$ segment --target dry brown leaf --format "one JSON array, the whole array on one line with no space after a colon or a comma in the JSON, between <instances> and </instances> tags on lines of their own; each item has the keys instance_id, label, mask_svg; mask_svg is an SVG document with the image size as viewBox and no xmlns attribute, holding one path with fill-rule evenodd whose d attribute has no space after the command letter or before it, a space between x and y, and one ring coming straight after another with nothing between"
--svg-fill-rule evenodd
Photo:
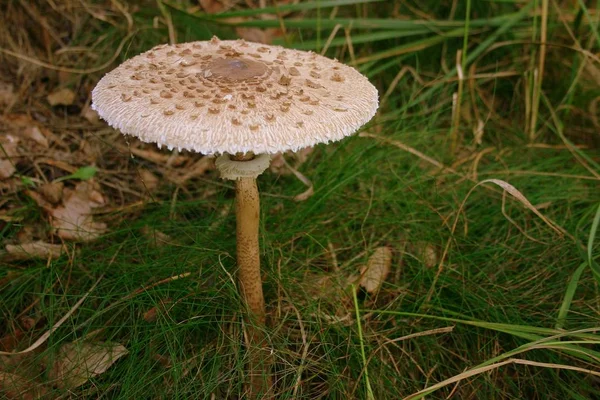
<instances>
[{"instance_id":1,"label":"dry brown leaf","mask_svg":"<svg viewBox=\"0 0 600 400\"><path fill-rule=\"evenodd\" d=\"M100 121L99 114L88 106L82 110L81 115L83 117L89 122L93 124L98 124Z\"/></svg>"},{"instance_id":2,"label":"dry brown leaf","mask_svg":"<svg viewBox=\"0 0 600 400\"><path fill-rule=\"evenodd\" d=\"M20 141L19 137L9 134L4 134L0 136L0 158L10 157L14 157L19 155L18 149L18 145ZM1 119L0 123L4 123Z\"/></svg>"},{"instance_id":3,"label":"dry brown leaf","mask_svg":"<svg viewBox=\"0 0 600 400\"><path fill-rule=\"evenodd\" d=\"M6 136L13 142L17 139L24 139L31 140L44 147L49 147L49 142L57 142L65 146L67 145L55 136L52 132L30 116L26 114L8 114L6 115L0 115L0 125L4 125L10 134ZM5 140L0 135L0 142L4 146L6 146ZM17 155L16 150L13 155Z\"/></svg>"},{"instance_id":4,"label":"dry brown leaf","mask_svg":"<svg viewBox=\"0 0 600 400\"><path fill-rule=\"evenodd\" d=\"M253 42L268 44L272 44L272 30L268 29L267 30L263 29L246 27L237 27L235 30L238 36L243 39L248 41Z\"/></svg>"},{"instance_id":5,"label":"dry brown leaf","mask_svg":"<svg viewBox=\"0 0 600 400\"><path fill-rule=\"evenodd\" d=\"M0 338L0 351L10 352L16 349L24 336L25 336L25 332L17 328L16 330Z\"/></svg>"},{"instance_id":6,"label":"dry brown leaf","mask_svg":"<svg viewBox=\"0 0 600 400\"><path fill-rule=\"evenodd\" d=\"M34 329L41 317L37 315L37 319L28 316L24 316L18 319L21 327L25 330L28 331Z\"/></svg>"},{"instance_id":7,"label":"dry brown leaf","mask_svg":"<svg viewBox=\"0 0 600 400\"><path fill-rule=\"evenodd\" d=\"M35 241L34 239L42 236L44 232L40 232L39 225L31 223L27 224L24 224L18 232L17 231L16 238L18 243L27 243ZM38 235L38 233L42 233L42 235Z\"/></svg>"},{"instance_id":8,"label":"dry brown leaf","mask_svg":"<svg viewBox=\"0 0 600 400\"><path fill-rule=\"evenodd\" d=\"M415 244L414 249L417 254L423 265L429 268L435 267L438 263L439 256L437 247L433 244L424 242L424 243Z\"/></svg>"},{"instance_id":9,"label":"dry brown leaf","mask_svg":"<svg viewBox=\"0 0 600 400\"><path fill-rule=\"evenodd\" d=\"M10 83L0 81L0 105L5 106L9 106L17 101L17 96L14 91L14 85Z\"/></svg>"},{"instance_id":10,"label":"dry brown leaf","mask_svg":"<svg viewBox=\"0 0 600 400\"><path fill-rule=\"evenodd\" d=\"M34 242L24 243L17 245L12 245L10 244L6 245L6 251L15 259L24 260L36 258L46 259L50 258L55 259L59 258L63 250L63 246L59 244L53 244L42 241L36 241Z\"/></svg>"},{"instance_id":11,"label":"dry brown leaf","mask_svg":"<svg viewBox=\"0 0 600 400\"><path fill-rule=\"evenodd\" d=\"M78 183L75 190L65 188L63 192L63 205L49 211L52 218L51 222L59 237L67 240L88 241L95 239L106 230L106 224L102 223L94 222L91 213L93 208L99 207L105 204L104 198L91 181L87 181Z\"/></svg>"},{"instance_id":12,"label":"dry brown leaf","mask_svg":"<svg viewBox=\"0 0 600 400\"><path fill-rule=\"evenodd\" d=\"M15 165L15 161L12 157L17 157L19 154L18 150L19 138L10 134L4 134L0 136L0 179L6 179L12 176L16 171Z\"/></svg>"},{"instance_id":13,"label":"dry brown leaf","mask_svg":"<svg viewBox=\"0 0 600 400\"><path fill-rule=\"evenodd\" d=\"M143 187L149 192L151 192L155 190L158 186L159 182L159 178L149 170L143 168L139 168L138 171L140 177L142 182Z\"/></svg>"},{"instance_id":14,"label":"dry brown leaf","mask_svg":"<svg viewBox=\"0 0 600 400\"><path fill-rule=\"evenodd\" d=\"M50 211L51 207L51 205L41 194L36 192L32 190L25 190L24 193L28 196L41 208L47 211Z\"/></svg>"},{"instance_id":15,"label":"dry brown leaf","mask_svg":"<svg viewBox=\"0 0 600 400\"><path fill-rule=\"evenodd\" d=\"M377 248L373 254L369 259L366 266L361 267L361 275L359 283L368 293L377 293L390 272L392 257L392 251L388 246L383 246Z\"/></svg>"},{"instance_id":16,"label":"dry brown leaf","mask_svg":"<svg viewBox=\"0 0 600 400\"><path fill-rule=\"evenodd\" d=\"M224 10L224 6L223 5L220 1L214 0L199 0L199 2L201 6L204 11L205 12L209 14L218 13Z\"/></svg>"},{"instance_id":17,"label":"dry brown leaf","mask_svg":"<svg viewBox=\"0 0 600 400\"><path fill-rule=\"evenodd\" d=\"M61 201L64 187L64 182L52 182L50 183L45 183L40 186L40 191L46 200L53 204L57 204Z\"/></svg>"},{"instance_id":18,"label":"dry brown leaf","mask_svg":"<svg viewBox=\"0 0 600 400\"><path fill-rule=\"evenodd\" d=\"M423 250L423 261L425 266L431 268L437 265L438 261L438 257L437 250L433 245L429 244L427 244Z\"/></svg>"},{"instance_id":19,"label":"dry brown leaf","mask_svg":"<svg viewBox=\"0 0 600 400\"><path fill-rule=\"evenodd\" d=\"M156 229L150 227L146 225L141 230L142 234L148 238L152 242L153 246L159 247L162 246L172 244L174 241L170 236Z\"/></svg>"},{"instance_id":20,"label":"dry brown leaf","mask_svg":"<svg viewBox=\"0 0 600 400\"><path fill-rule=\"evenodd\" d=\"M15 168L13 163L9 160L4 159L0 159L0 179L6 179L10 177L16 172L16 168Z\"/></svg>"},{"instance_id":21,"label":"dry brown leaf","mask_svg":"<svg viewBox=\"0 0 600 400\"><path fill-rule=\"evenodd\" d=\"M145 321L151 323L151 322L155 322L157 319L159 314L162 313L166 312L166 306L172 303L172 299L163 299L165 300L161 300L159 305L153 307L144 313L143 318Z\"/></svg>"},{"instance_id":22,"label":"dry brown leaf","mask_svg":"<svg viewBox=\"0 0 600 400\"><path fill-rule=\"evenodd\" d=\"M66 389L74 389L84 384L90 379L103 373L115 363L120 358L128 354L128 350L120 344L112 342L78 342L76 343L67 343L61 347L54 363L49 372L50 379L55 380L57 385Z\"/></svg>"},{"instance_id":23,"label":"dry brown leaf","mask_svg":"<svg viewBox=\"0 0 600 400\"><path fill-rule=\"evenodd\" d=\"M47 389L42 384L29 380L22 376L16 374L0 371L0 394L3 395L2 399L10 399L31 400L38 399L47 394Z\"/></svg>"},{"instance_id":24,"label":"dry brown leaf","mask_svg":"<svg viewBox=\"0 0 600 400\"><path fill-rule=\"evenodd\" d=\"M47 138L37 126L31 126L26 128L21 132L21 136L27 139L31 140L44 147L47 148L49 147L49 143Z\"/></svg>"},{"instance_id":25,"label":"dry brown leaf","mask_svg":"<svg viewBox=\"0 0 600 400\"><path fill-rule=\"evenodd\" d=\"M52 106L63 105L65 106L72 105L74 101L76 96L74 92L70 89L66 88L63 88L56 90L48 95L47 98L48 103Z\"/></svg>"}]
</instances>

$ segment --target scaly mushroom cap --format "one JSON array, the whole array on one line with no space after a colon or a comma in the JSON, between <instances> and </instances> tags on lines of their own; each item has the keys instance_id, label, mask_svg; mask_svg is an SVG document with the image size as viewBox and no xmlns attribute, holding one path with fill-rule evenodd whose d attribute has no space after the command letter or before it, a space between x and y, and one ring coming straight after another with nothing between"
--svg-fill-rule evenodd
<instances>
[{"instance_id":1,"label":"scaly mushroom cap","mask_svg":"<svg viewBox=\"0 0 600 400\"><path fill-rule=\"evenodd\" d=\"M252 152L256 154L295 150L320 143L338 140L353 133L372 118L378 108L378 94L376 88L362 75L353 68L314 53L242 41L221 41L215 37L211 40L171 45L161 45L128 60L103 77L92 92L93 108L112 126L145 142L153 142L173 148L186 149L205 154L240 153Z\"/></svg>"}]
</instances>

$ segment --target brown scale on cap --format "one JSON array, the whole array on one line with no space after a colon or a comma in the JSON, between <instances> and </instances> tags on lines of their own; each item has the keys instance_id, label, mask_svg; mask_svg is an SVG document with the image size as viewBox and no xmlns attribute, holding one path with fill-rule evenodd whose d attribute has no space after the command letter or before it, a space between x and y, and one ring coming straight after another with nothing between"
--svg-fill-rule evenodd
<instances>
[{"instance_id":1,"label":"brown scale on cap","mask_svg":"<svg viewBox=\"0 0 600 400\"><path fill-rule=\"evenodd\" d=\"M160 142L166 137L165 144L183 148L192 148L209 153L253 151L257 154L298 148L320 142L340 139L359 127L373 115L377 106L377 91L365 78L352 68L314 53L310 53L242 41L222 41L214 38L207 42L182 43L177 45L161 45L126 62L103 78L94 90L93 102L100 115L126 133L137 135L136 115L155 116L139 122L141 140ZM238 143L238 137L258 137L257 145ZM178 137L189 142L169 142L168 133L172 130L178 132ZM300 144L298 128L308 135ZM268 139L261 137L263 131L269 132ZM214 137L217 148L209 147ZM125 122L116 122L121 114Z\"/></svg>"}]
</instances>

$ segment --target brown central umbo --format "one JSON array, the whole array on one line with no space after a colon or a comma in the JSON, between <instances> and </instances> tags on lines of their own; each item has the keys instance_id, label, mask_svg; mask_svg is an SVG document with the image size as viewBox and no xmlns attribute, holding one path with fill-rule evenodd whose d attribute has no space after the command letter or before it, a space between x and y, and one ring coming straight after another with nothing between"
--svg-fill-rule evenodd
<instances>
[{"instance_id":1,"label":"brown central umbo","mask_svg":"<svg viewBox=\"0 0 600 400\"><path fill-rule=\"evenodd\" d=\"M263 75L267 72L268 68L264 63L243 58L239 58L219 58L210 63L206 70L210 72L209 78L218 79L226 79L240 81L258 77Z\"/></svg>"}]
</instances>

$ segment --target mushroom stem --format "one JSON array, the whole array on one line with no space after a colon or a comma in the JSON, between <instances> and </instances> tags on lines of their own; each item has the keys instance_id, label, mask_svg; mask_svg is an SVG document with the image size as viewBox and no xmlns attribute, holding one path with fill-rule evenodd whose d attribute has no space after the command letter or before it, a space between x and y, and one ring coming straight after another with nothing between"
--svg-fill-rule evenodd
<instances>
[{"instance_id":1,"label":"mushroom stem","mask_svg":"<svg viewBox=\"0 0 600 400\"><path fill-rule=\"evenodd\" d=\"M265 321L265 308L260 267L258 232L260 205L256 179L252 178L242 178L235 181L236 197L236 208L237 258L239 281L245 301L256 323L263 325Z\"/></svg>"},{"instance_id":2,"label":"mushroom stem","mask_svg":"<svg viewBox=\"0 0 600 400\"><path fill-rule=\"evenodd\" d=\"M249 360L247 371L249 380L247 389L249 398L257 398L260 394L264 395L268 392L270 385L269 361L264 349L265 345L265 338L263 330L266 320L265 303L263 293L260 265L259 238L258 234L259 228L260 205L259 194L255 178L241 178L235 181L236 199L236 223L238 278L241 291L249 312L247 327L247 345ZM252 155L233 156L232 159L238 161L247 161Z\"/></svg>"}]
</instances>

